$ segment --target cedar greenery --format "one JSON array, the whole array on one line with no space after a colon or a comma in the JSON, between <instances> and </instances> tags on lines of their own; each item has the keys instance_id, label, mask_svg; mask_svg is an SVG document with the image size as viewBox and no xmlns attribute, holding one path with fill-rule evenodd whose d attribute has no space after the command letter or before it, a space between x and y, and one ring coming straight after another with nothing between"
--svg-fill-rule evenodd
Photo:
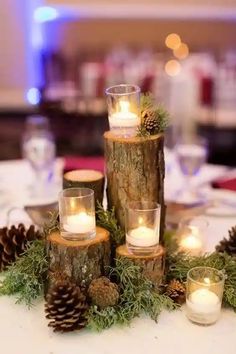
<instances>
[{"instance_id":1,"label":"cedar greenery","mask_svg":"<svg viewBox=\"0 0 236 354\"><path fill-rule=\"evenodd\" d=\"M115 209L113 206L112 210L104 210L101 204L98 201L98 209L96 213L97 217L97 225L102 227L106 229L110 232L111 239L114 245L118 246L125 242L125 233L118 224L115 214Z\"/></svg>"},{"instance_id":2,"label":"cedar greenery","mask_svg":"<svg viewBox=\"0 0 236 354\"><path fill-rule=\"evenodd\" d=\"M173 255L169 257L169 268L167 274L168 279L177 279L182 282L186 281L188 271L192 268L199 266L205 266L215 268L224 272L226 276L224 290L223 299L225 305L231 307L236 311L236 257L233 257L225 253L219 253L215 252L211 254L206 254L202 256L198 257L191 256L182 254L181 253Z\"/></svg>"},{"instance_id":3,"label":"cedar greenery","mask_svg":"<svg viewBox=\"0 0 236 354\"><path fill-rule=\"evenodd\" d=\"M44 241L40 240L35 240L29 244L27 248L21 257L17 259L17 261L9 267L5 273L5 277L0 284L0 295L10 295L17 294L17 303L24 302L29 308L35 299L42 294L43 286L44 288L45 275L47 271L48 267L48 262L46 256L45 249L45 245Z\"/></svg>"},{"instance_id":4,"label":"cedar greenery","mask_svg":"<svg viewBox=\"0 0 236 354\"><path fill-rule=\"evenodd\" d=\"M154 96L150 93L146 93L148 94L142 94L141 97L141 124L137 132L137 136L142 137L147 137L151 135L162 133L165 131L169 124L169 120L170 120L169 114L162 105L158 104L156 104ZM146 114L149 118L150 116L156 124L156 127L150 132L146 129L145 124L145 118Z\"/></svg>"},{"instance_id":5,"label":"cedar greenery","mask_svg":"<svg viewBox=\"0 0 236 354\"><path fill-rule=\"evenodd\" d=\"M124 325L128 325L134 317L137 317L144 313L156 321L162 309L173 310L178 307L169 297L154 290L152 283L143 275L139 266L135 265L128 259L121 258L116 260L116 266L110 269L110 276L115 279L120 289L120 296L118 305L112 307L108 307L99 311L97 306L92 306L88 313L88 327L100 331L110 327L115 324Z\"/></svg>"}]
</instances>

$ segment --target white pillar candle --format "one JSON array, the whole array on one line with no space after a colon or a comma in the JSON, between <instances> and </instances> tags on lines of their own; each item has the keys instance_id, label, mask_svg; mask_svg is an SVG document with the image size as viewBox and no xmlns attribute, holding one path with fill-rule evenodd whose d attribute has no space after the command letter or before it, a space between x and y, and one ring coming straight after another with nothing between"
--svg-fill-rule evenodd
<instances>
[{"instance_id":1,"label":"white pillar candle","mask_svg":"<svg viewBox=\"0 0 236 354\"><path fill-rule=\"evenodd\" d=\"M146 227L147 226L139 226L139 227L130 231L129 232L126 236L127 240L127 242L134 246L143 247L148 247L156 245L158 242L158 234L154 229Z\"/></svg>"},{"instance_id":2,"label":"white pillar candle","mask_svg":"<svg viewBox=\"0 0 236 354\"><path fill-rule=\"evenodd\" d=\"M69 232L74 233L80 234L89 232L94 230L96 226L95 220L95 216L88 215L86 212L81 212L76 214L67 216L66 218L66 222L64 224L64 229Z\"/></svg>"},{"instance_id":3,"label":"white pillar candle","mask_svg":"<svg viewBox=\"0 0 236 354\"><path fill-rule=\"evenodd\" d=\"M130 104L128 101L122 100L119 103L119 110L116 112L110 115L109 118L110 126L116 128L123 127L127 128L128 127L135 127L139 125L140 121L138 115L130 111Z\"/></svg>"},{"instance_id":4,"label":"white pillar candle","mask_svg":"<svg viewBox=\"0 0 236 354\"><path fill-rule=\"evenodd\" d=\"M190 295L186 301L189 318L197 322L204 324L208 324L213 323L219 318L221 307L221 302L218 296L213 292L208 289L204 288L199 288L190 294Z\"/></svg>"}]
</instances>

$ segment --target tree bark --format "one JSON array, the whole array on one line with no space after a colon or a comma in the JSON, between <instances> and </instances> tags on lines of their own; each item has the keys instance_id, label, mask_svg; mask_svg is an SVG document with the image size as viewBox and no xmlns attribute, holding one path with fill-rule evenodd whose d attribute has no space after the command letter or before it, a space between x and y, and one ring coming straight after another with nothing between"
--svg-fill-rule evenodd
<instances>
[{"instance_id":1,"label":"tree bark","mask_svg":"<svg viewBox=\"0 0 236 354\"><path fill-rule=\"evenodd\" d=\"M162 282L164 274L165 264L165 253L166 255L165 249L161 246L160 245L156 252L150 255L144 256L134 255L128 252L126 245L120 245L116 250L116 258L127 258L135 264L141 267L143 275L152 282L156 289L157 288L162 284Z\"/></svg>"},{"instance_id":2,"label":"tree bark","mask_svg":"<svg viewBox=\"0 0 236 354\"><path fill-rule=\"evenodd\" d=\"M49 261L49 269L48 278L49 282L47 289L54 283L59 274L62 274L78 285L87 287L93 279L95 279L107 273L107 268L110 264L110 247L109 232L101 227L96 227L96 236L94 239L81 241L70 241L63 239L60 235L59 230L48 235L47 240L47 253Z\"/></svg>"},{"instance_id":3,"label":"tree bark","mask_svg":"<svg viewBox=\"0 0 236 354\"><path fill-rule=\"evenodd\" d=\"M105 146L106 171L107 179L107 195L109 208L115 207L116 216L121 227L124 228L125 224L125 207L129 201L151 201L158 202L161 206L160 242L163 238L165 219L164 190L164 177L165 173L164 156L164 137L162 134L145 137L121 138L116 136L109 131L104 134Z\"/></svg>"},{"instance_id":4,"label":"tree bark","mask_svg":"<svg viewBox=\"0 0 236 354\"><path fill-rule=\"evenodd\" d=\"M89 188L93 190L94 190L95 203L96 209L97 207L97 202L98 200L101 205L103 201L104 191L104 176L100 171L92 170L73 170L75 171L70 171L64 174L63 179L63 189L72 188Z\"/></svg>"}]
</instances>

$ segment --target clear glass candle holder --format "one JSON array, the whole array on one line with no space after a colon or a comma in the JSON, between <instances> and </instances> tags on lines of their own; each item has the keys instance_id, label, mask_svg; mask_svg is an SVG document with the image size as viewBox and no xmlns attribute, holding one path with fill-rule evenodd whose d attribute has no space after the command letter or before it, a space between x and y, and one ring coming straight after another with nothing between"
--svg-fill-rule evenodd
<instances>
[{"instance_id":1,"label":"clear glass candle holder","mask_svg":"<svg viewBox=\"0 0 236 354\"><path fill-rule=\"evenodd\" d=\"M59 199L59 208L60 228L60 232L62 237L68 240L84 240L93 238L96 234L95 208L94 195L94 190L87 188L70 188L64 190L60 192Z\"/></svg>"},{"instance_id":2,"label":"clear glass candle holder","mask_svg":"<svg viewBox=\"0 0 236 354\"><path fill-rule=\"evenodd\" d=\"M205 245L206 233L208 225L208 221L203 217L195 217L193 218L184 218L180 221L177 233L177 239L178 247L179 251L189 254L193 256L198 256L203 253L205 249Z\"/></svg>"},{"instance_id":3,"label":"clear glass candle holder","mask_svg":"<svg viewBox=\"0 0 236 354\"><path fill-rule=\"evenodd\" d=\"M128 137L135 136L137 132L137 129L140 124L140 87L133 85L121 84L106 89L107 102L108 108L108 117L110 129L114 134L123 137Z\"/></svg>"},{"instance_id":4,"label":"clear glass candle holder","mask_svg":"<svg viewBox=\"0 0 236 354\"><path fill-rule=\"evenodd\" d=\"M160 216L161 206L154 202L132 202L128 204L126 211L125 223L126 229L126 243L128 251L131 253L139 255L148 255L156 251L158 247L159 243Z\"/></svg>"},{"instance_id":5,"label":"clear glass candle holder","mask_svg":"<svg viewBox=\"0 0 236 354\"><path fill-rule=\"evenodd\" d=\"M195 323L202 325L210 325L214 323L218 320L220 316L221 308L224 286L225 277L223 272L213 268L207 267L195 267L189 271L187 277L186 300L186 313L189 320Z\"/></svg>"}]
</instances>

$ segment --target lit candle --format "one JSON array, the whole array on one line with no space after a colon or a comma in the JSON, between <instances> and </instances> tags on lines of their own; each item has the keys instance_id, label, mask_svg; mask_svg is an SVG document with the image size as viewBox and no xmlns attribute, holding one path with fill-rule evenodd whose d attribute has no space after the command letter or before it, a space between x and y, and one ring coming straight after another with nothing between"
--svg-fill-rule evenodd
<instances>
[{"instance_id":1,"label":"lit candle","mask_svg":"<svg viewBox=\"0 0 236 354\"><path fill-rule=\"evenodd\" d=\"M139 125L140 121L138 115L130 111L130 105L129 101L124 100L120 100L119 103L119 107L118 111L109 116L109 120L111 127L116 127L114 128L123 127L135 127Z\"/></svg>"},{"instance_id":2,"label":"lit candle","mask_svg":"<svg viewBox=\"0 0 236 354\"><path fill-rule=\"evenodd\" d=\"M199 232L197 228L193 226L190 226L189 229L189 233L186 233L188 234L182 236L182 238L180 242L180 250L191 254L192 255L198 255L201 253L203 245L202 242L200 238Z\"/></svg>"},{"instance_id":3,"label":"lit candle","mask_svg":"<svg viewBox=\"0 0 236 354\"><path fill-rule=\"evenodd\" d=\"M187 306L189 314L193 321L196 320L196 322L201 322L202 324L206 324L215 322L218 318L220 314L221 306L221 302L218 296L213 292L208 289L204 288L199 288L190 294L189 298L186 301Z\"/></svg>"},{"instance_id":4,"label":"lit candle","mask_svg":"<svg viewBox=\"0 0 236 354\"><path fill-rule=\"evenodd\" d=\"M137 228L132 230L127 234L126 239L127 237L127 242L134 246L143 247L148 247L156 245L158 242L158 233L155 232L154 229L146 227L147 226L140 226Z\"/></svg>"},{"instance_id":5,"label":"lit candle","mask_svg":"<svg viewBox=\"0 0 236 354\"><path fill-rule=\"evenodd\" d=\"M96 225L95 224L95 216L88 215L86 212L80 212L80 213L72 215L67 216L66 221L64 225L64 229L69 232L74 233L80 233L80 234L89 232L94 230Z\"/></svg>"}]
</instances>

